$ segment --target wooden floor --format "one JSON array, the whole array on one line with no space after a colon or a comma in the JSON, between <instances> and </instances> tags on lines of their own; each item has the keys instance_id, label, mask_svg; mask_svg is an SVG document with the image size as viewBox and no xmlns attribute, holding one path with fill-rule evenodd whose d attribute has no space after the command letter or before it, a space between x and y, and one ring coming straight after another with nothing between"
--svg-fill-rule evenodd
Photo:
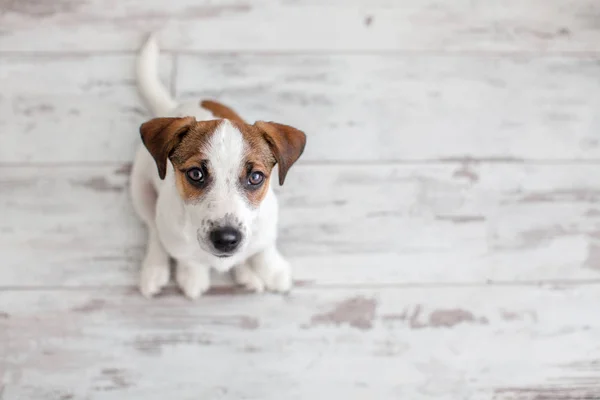
<instances>
[{"instance_id":1,"label":"wooden floor","mask_svg":"<svg viewBox=\"0 0 600 400\"><path fill-rule=\"evenodd\" d=\"M600 399L600 2L596 0L328 0L120 0L0 1L0 400L134 399L222 399L291 400L295 399L514 400ZM138 267L144 248L144 232L131 207L126 184L141 122L148 116L135 90L133 58L146 32L158 29L163 49L161 76L179 98L215 98L232 106L248 119L270 119L298 126L308 133L307 152L281 189L281 249L294 263L296 286L289 296L244 294L221 283L207 296L190 303L173 288L154 300L143 299L136 289Z\"/></svg>"}]
</instances>

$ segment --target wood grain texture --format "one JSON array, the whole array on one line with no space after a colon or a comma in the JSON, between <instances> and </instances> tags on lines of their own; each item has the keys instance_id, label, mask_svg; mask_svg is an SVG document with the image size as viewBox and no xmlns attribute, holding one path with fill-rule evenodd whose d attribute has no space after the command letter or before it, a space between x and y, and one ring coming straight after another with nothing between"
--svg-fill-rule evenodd
<instances>
[{"instance_id":1,"label":"wood grain texture","mask_svg":"<svg viewBox=\"0 0 600 400\"><path fill-rule=\"evenodd\" d=\"M596 0L509 0L492 4L484 0L461 0L450 3L440 0L397 2L386 0L321 1L311 0L271 0L249 1L229 0L217 2L206 0L182 0L169 2L168 7L160 0L139 1L65 0L54 2L30 0L26 1L4 1L0 3L0 50L15 52L78 52L135 50L145 32L160 29L164 31L162 38L166 48L176 51L332 51L430 50L447 51L598 51L600 38L600 6Z\"/></svg>"},{"instance_id":2,"label":"wood grain texture","mask_svg":"<svg viewBox=\"0 0 600 400\"><path fill-rule=\"evenodd\" d=\"M447 163L419 165L327 166L300 166L293 168L284 187L279 188L281 209L280 245L284 253L293 259L297 279L317 285L411 283L423 284L452 283L567 281L596 280L600 278L600 187L589 178L598 174L596 165L546 165ZM105 167L29 167L0 169L0 208L5 212L0 224L0 252L4 257L0 270L0 282L6 286L28 286L131 285L137 281L137 269L145 244L145 235L131 208L127 187L127 168Z\"/></svg>"},{"instance_id":3,"label":"wood grain texture","mask_svg":"<svg viewBox=\"0 0 600 400\"><path fill-rule=\"evenodd\" d=\"M305 159L359 162L365 160L430 160L469 157L500 160L539 159L598 159L600 152L599 141L600 119L597 112L600 107L600 58L459 56L445 55L370 56L360 55L327 56L184 56L179 58L176 91L182 98L215 97L232 107L249 120L274 119L300 127L309 135Z\"/></svg>"},{"instance_id":4,"label":"wood grain texture","mask_svg":"<svg viewBox=\"0 0 600 400\"><path fill-rule=\"evenodd\" d=\"M135 148L139 140L139 126L149 115L137 93L134 75L134 56L73 56L69 57L33 56L29 57L0 57L0 159L0 163L67 162L87 162L132 160ZM160 62L161 79L170 86L172 69L172 58L164 55Z\"/></svg>"},{"instance_id":5,"label":"wood grain texture","mask_svg":"<svg viewBox=\"0 0 600 400\"><path fill-rule=\"evenodd\" d=\"M485 57L442 55L400 55L224 56L183 56L178 59L176 89L182 99L217 98L250 120L274 120L297 126L309 134L307 148L301 162L353 162L391 160L412 161L472 158L497 161L550 160L599 160L600 102L600 57ZM64 58L7 58L0 61L0 85L3 89L0 101L0 161L13 163L36 162L130 162L138 138L137 129L147 114L133 84L133 58L128 56L96 56ZM166 83L171 72L168 64L162 70Z\"/></svg>"},{"instance_id":6,"label":"wood grain texture","mask_svg":"<svg viewBox=\"0 0 600 400\"><path fill-rule=\"evenodd\" d=\"M173 0L0 0L0 400L234 399L581 400L600 400L600 290L600 135L600 3L596 0L420 0ZM186 99L215 98L250 120L269 119L298 126L310 137L305 155L279 191L281 207L280 248L294 265L296 286L288 296L249 295L220 276L207 296L190 303L171 285L156 299L144 300L135 287L145 243L145 231L131 209L127 186L140 123L149 117L134 85L133 56L147 32L157 29L163 50L160 76L173 92Z\"/></svg>"},{"instance_id":7,"label":"wood grain texture","mask_svg":"<svg viewBox=\"0 0 600 400\"><path fill-rule=\"evenodd\" d=\"M389 288L320 290L302 289L289 296L209 296L192 303L172 294L149 301L127 291L111 290L59 291L0 291L1 326L10 346L2 363L6 371L4 393L6 399L103 399L146 398L292 399L325 398L330 392L348 399L497 399L594 399L600 396L599 346L600 322L597 315L600 292L596 286L556 290L512 287L408 289Z\"/></svg>"}]
</instances>

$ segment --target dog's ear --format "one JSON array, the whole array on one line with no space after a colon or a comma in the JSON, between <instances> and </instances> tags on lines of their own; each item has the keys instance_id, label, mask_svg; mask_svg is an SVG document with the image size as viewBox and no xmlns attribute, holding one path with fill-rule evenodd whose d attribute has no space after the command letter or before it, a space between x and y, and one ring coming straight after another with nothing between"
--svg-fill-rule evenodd
<instances>
[{"instance_id":1,"label":"dog's ear","mask_svg":"<svg viewBox=\"0 0 600 400\"><path fill-rule=\"evenodd\" d=\"M156 162L160 178L164 179L166 174L167 160L171 152L179 143L184 135L188 132L192 124L196 121L194 117L186 117L182 118L156 118L143 123L140 127L140 132L142 141Z\"/></svg>"},{"instance_id":2,"label":"dog's ear","mask_svg":"<svg viewBox=\"0 0 600 400\"><path fill-rule=\"evenodd\" d=\"M304 150L306 142L306 135L301 131L290 126L271 122L258 121L254 125L262 131L265 139L269 145L274 156L278 164L279 176L279 184L283 185L286 176L288 171L301 155Z\"/></svg>"}]
</instances>

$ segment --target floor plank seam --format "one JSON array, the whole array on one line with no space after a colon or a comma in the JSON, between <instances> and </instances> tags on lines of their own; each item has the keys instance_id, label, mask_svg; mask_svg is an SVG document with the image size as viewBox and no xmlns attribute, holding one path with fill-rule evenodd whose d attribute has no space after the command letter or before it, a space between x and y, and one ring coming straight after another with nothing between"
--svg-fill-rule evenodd
<instances>
[{"instance_id":1,"label":"floor plank seam","mask_svg":"<svg viewBox=\"0 0 600 400\"><path fill-rule=\"evenodd\" d=\"M216 56L237 55L260 56L376 56L393 55L400 56L404 55L409 56L421 55L426 56L444 56L453 57L457 56L474 57L520 57L525 56L539 58L572 57L577 58L600 57L600 50L578 51L521 50L517 51L462 50L426 49L395 49L373 50L366 49L357 50L321 49L286 50L189 50L161 48L161 54L181 56ZM22 51L8 50L0 51L0 57L22 57L26 58L71 57L116 56L136 56L137 49L127 50L61 51L63 50L49 51Z\"/></svg>"},{"instance_id":2,"label":"floor plank seam","mask_svg":"<svg viewBox=\"0 0 600 400\"><path fill-rule=\"evenodd\" d=\"M354 289L358 290L367 289L371 290L384 289L413 289L436 288L473 288L496 287L538 287L543 289L558 290L569 287L600 285L600 279L582 279L578 280L551 280L529 281L503 281L471 282L409 283L387 283L351 284L317 283L309 281L300 281L293 290L333 290L338 289L343 290ZM0 292L19 291L71 291L75 292L84 291L121 291L134 292L138 290L136 285L100 285L64 286L31 286L11 285L9 286L0 286ZM243 289L233 286L214 286L208 294L247 293ZM175 286L167 286L167 291L177 290Z\"/></svg>"},{"instance_id":3,"label":"floor plank seam","mask_svg":"<svg viewBox=\"0 0 600 400\"><path fill-rule=\"evenodd\" d=\"M475 158L468 158L449 158L414 160L383 160L379 161L371 160L316 160L298 161L297 166L330 166L334 167L343 166L361 166L430 165L460 165L466 163L478 164L483 165L487 164L502 165L538 165L542 166L547 165L551 166L572 165L596 165L600 164L600 159L554 159L556 160L542 159L538 160L532 159ZM131 163L128 161L91 161L81 160L79 161L55 162L0 162L0 168L59 168L82 167L96 168L97 167L120 167Z\"/></svg>"}]
</instances>

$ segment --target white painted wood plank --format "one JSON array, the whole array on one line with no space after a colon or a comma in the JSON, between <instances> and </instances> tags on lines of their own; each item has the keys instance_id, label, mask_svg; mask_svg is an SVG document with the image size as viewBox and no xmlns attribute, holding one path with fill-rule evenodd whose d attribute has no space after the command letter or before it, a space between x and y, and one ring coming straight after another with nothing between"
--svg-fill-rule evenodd
<instances>
[{"instance_id":1,"label":"white painted wood plank","mask_svg":"<svg viewBox=\"0 0 600 400\"><path fill-rule=\"evenodd\" d=\"M13 52L34 51L91 51L134 50L139 45L142 35L149 30L162 29L165 46L172 50L231 51L377 51L381 50L506 51L598 51L600 38L600 6L596 0L509 0L493 3L483 0L461 0L450 3L440 0L394 2L387 0L322 1L308 0L294 1L276 0L246 1L230 0L217 2L206 0L181 0L165 3L159 0L110 0L63 0L59 2L29 1L4 2L0 7L0 49Z\"/></svg>"},{"instance_id":2,"label":"white painted wood plank","mask_svg":"<svg viewBox=\"0 0 600 400\"><path fill-rule=\"evenodd\" d=\"M141 100L138 96L134 78L134 56L95 56L42 57L0 57L0 162L26 163L31 162L79 162L113 161L133 158L135 146L139 143L139 123L149 117ZM171 56L164 56L161 60L160 76L166 84L170 85L172 61Z\"/></svg>"},{"instance_id":3,"label":"white painted wood plank","mask_svg":"<svg viewBox=\"0 0 600 400\"><path fill-rule=\"evenodd\" d=\"M271 119L300 127L307 132L309 138L305 158L311 160L414 160L462 157L505 159L587 159L599 157L600 105L600 58L532 57L492 57L436 55L376 56L353 55L335 56L244 56L184 56L179 58L176 90L185 98L215 97L228 104L250 120Z\"/></svg>"},{"instance_id":4,"label":"white painted wood plank","mask_svg":"<svg viewBox=\"0 0 600 400\"><path fill-rule=\"evenodd\" d=\"M296 56L186 56L179 59L177 89L183 99L217 98L228 104L249 120L271 119L298 126L307 132L309 139L303 161L431 160L468 157L499 160L530 159L537 160L600 159L600 117L600 58L435 56L422 54L407 56L342 55ZM0 61L0 160L4 162L59 162L130 161L138 140L138 125L146 119L142 101L136 96L131 56L45 59L4 59ZM164 67L165 81L171 70Z\"/></svg>"},{"instance_id":5,"label":"white painted wood plank","mask_svg":"<svg viewBox=\"0 0 600 400\"><path fill-rule=\"evenodd\" d=\"M600 186L592 179L598 172L597 165L460 164L326 166L298 166L292 170L284 187L279 190L282 209L280 243L284 253L293 260L297 280L318 285L410 283L476 283L499 281L597 280L600 276ZM0 254L4 255L0 269L0 283L4 286L26 286L133 285L137 280L137 269L144 247L144 233L129 203L126 168L81 166L70 167L29 167L0 169L0 209L4 210L0 224Z\"/></svg>"},{"instance_id":6,"label":"white painted wood plank","mask_svg":"<svg viewBox=\"0 0 600 400\"><path fill-rule=\"evenodd\" d=\"M597 316L600 293L595 285L558 290L508 287L405 289L391 288L370 289L298 290L291 297L267 296L209 296L191 303L174 294L149 301L127 291L92 290L76 291L0 291L0 321L9 351L1 361L6 371L4 382L4 399L119 399L128 398L163 399L168 398L187 399L208 398L231 399L321 399L335 395L347 399L497 399L594 399L600 397L599 345L600 321Z\"/></svg>"}]
</instances>

